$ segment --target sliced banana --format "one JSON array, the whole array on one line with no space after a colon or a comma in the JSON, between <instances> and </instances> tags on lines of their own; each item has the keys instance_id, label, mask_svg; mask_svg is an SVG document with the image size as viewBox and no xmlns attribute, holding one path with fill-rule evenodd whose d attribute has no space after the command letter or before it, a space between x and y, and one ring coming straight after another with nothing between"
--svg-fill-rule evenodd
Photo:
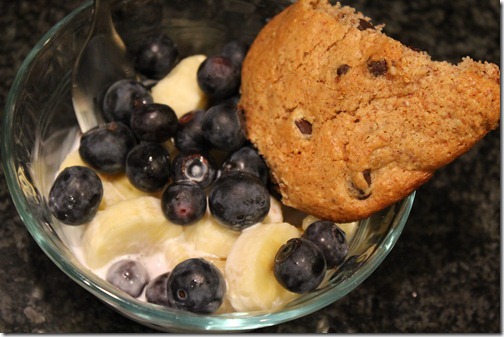
<instances>
[{"instance_id":1,"label":"sliced banana","mask_svg":"<svg viewBox=\"0 0 504 337\"><path fill-rule=\"evenodd\" d=\"M118 256L129 254L142 254L147 255L160 249L162 244L167 240L182 234L182 227L169 222L163 215L159 199L148 196L143 196L137 198L121 201L98 212L92 221L88 224L84 234L82 244L84 259L90 268L99 268Z\"/></svg>"},{"instance_id":2,"label":"sliced banana","mask_svg":"<svg viewBox=\"0 0 504 337\"><path fill-rule=\"evenodd\" d=\"M58 174L66 168L68 167L75 166L80 166L91 167L85 163L81 158L78 150L74 151L70 152L65 158L61 164L57 173Z\"/></svg>"},{"instance_id":3,"label":"sliced banana","mask_svg":"<svg viewBox=\"0 0 504 337\"><path fill-rule=\"evenodd\" d=\"M275 256L279 248L290 239L301 236L299 230L295 227L287 223L272 223L268 224L260 223L244 230L237 240L228 256L225 268L225 273L228 287L227 295L233 308L237 311L276 310L300 295L288 291L279 284L274 276L273 269Z\"/></svg>"},{"instance_id":4,"label":"sliced banana","mask_svg":"<svg viewBox=\"0 0 504 337\"><path fill-rule=\"evenodd\" d=\"M168 270L172 269L178 264L183 261L187 259L194 258L205 258L210 254L200 251L196 250L192 244L186 241L185 237L183 234L175 238L167 241L164 248L165 259Z\"/></svg>"},{"instance_id":5,"label":"sliced banana","mask_svg":"<svg viewBox=\"0 0 504 337\"><path fill-rule=\"evenodd\" d=\"M207 102L207 97L200 88L197 82L197 71L201 63L206 59L206 55L193 55L181 60L170 72L153 87L151 91L154 102L168 105L173 109L179 118L186 113L193 110L206 108Z\"/></svg>"},{"instance_id":6,"label":"sliced banana","mask_svg":"<svg viewBox=\"0 0 504 337\"><path fill-rule=\"evenodd\" d=\"M338 227L344 231L345 232L347 241L350 242L354 236L357 230L359 221L353 221L355 222L343 223L337 223Z\"/></svg>"},{"instance_id":7,"label":"sliced banana","mask_svg":"<svg viewBox=\"0 0 504 337\"><path fill-rule=\"evenodd\" d=\"M222 258L226 258L240 234L240 232L229 229L218 223L216 219L207 212L203 218L196 223L192 225L184 227L184 234L188 242L194 245L195 249Z\"/></svg>"},{"instance_id":8,"label":"sliced banana","mask_svg":"<svg viewBox=\"0 0 504 337\"><path fill-rule=\"evenodd\" d=\"M112 184L116 190L119 196L120 200L127 200L136 198L144 196L150 196L158 198L161 198L162 192L148 193L140 190L133 186L125 174L114 175L114 176L109 175L99 174L100 177L104 183L104 181ZM108 204L111 205L111 203Z\"/></svg>"},{"instance_id":9,"label":"sliced banana","mask_svg":"<svg viewBox=\"0 0 504 337\"><path fill-rule=\"evenodd\" d=\"M303 219L302 224L302 230L305 231L312 223L320 220L321 219L312 215L308 215Z\"/></svg>"},{"instance_id":10,"label":"sliced banana","mask_svg":"<svg viewBox=\"0 0 504 337\"><path fill-rule=\"evenodd\" d=\"M271 197L270 198L270 209L267 215L263 221L261 222L266 223L273 223L282 222L284 221L283 216L281 202L276 199L277 198Z\"/></svg>"}]
</instances>

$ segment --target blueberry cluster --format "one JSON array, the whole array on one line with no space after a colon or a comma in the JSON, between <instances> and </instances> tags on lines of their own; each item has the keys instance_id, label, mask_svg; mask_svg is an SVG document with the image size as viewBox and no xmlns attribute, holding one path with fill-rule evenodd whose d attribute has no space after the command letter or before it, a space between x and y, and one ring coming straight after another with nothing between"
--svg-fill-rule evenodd
<instances>
[{"instance_id":1,"label":"blueberry cluster","mask_svg":"<svg viewBox=\"0 0 504 337\"><path fill-rule=\"evenodd\" d=\"M235 230L241 230L263 220L270 209L270 196L266 186L269 180L267 166L262 158L246 139L243 117L238 107L241 66L248 47L236 41L226 44L219 55L209 56L197 70L197 83L213 104L205 110L190 111L179 119L173 109L168 105L155 103L146 83L152 83L164 77L179 62L179 53L173 41L166 35L148 37L135 57L135 66L143 81L125 79L112 84L104 93L102 106L106 122L84 133L81 138L79 148L80 157L90 167L69 167L58 176L50 192L49 205L53 215L66 224L79 225L90 221L96 213L103 195L103 187L98 174L112 175L125 174L132 185L141 191L162 193L161 208L166 218L175 224L186 226L193 224L203 217L208 208L213 215L222 225ZM219 308L226 290L224 278L213 264L202 259L188 259L169 272L151 280L143 266L133 260L120 260L109 268L106 280L135 298L145 291L147 301L198 313L211 313ZM176 149L172 152L167 144L171 139Z\"/></svg>"},{"instance_id":2,"label":"blueberry cluster","mask_svg":"<svg viewBox=\"0 0 504 337\"><path fill-rule=\"evenodd\" d=\"M121 80L111 85L104 94L103 109L107 123L97 126L82 135L79 151L82 160L97 172L103 174L125 174L133 186L144 192L163 192L161 200L163 212L168 220L179 225L190 225L199 220L205 213L208 205L210 211L223 225L238 231L264 219L269 210L270 202L268 188L268 170L262 158L246 139L243 116L237 107L239 92L241 66L247 50L245 45L233 40L224 46L220 55L209 56L200 66L196 74L199 87L214 103L206 110L189 111L179 119L173 109L167 105L154 103L150 91L142 82L133 80ZM148 37L136 57L136 67L143 77L155 80L162 78L175 66L179 58L174 42L165 35ZM172 139L178 153L173 159L165 143ZM223 160L217 161L214 157L216 153Z\"/></svg>"},{"instance_id":3,"label":"blueberry cluster","mask_svg":"<svg viewBox=\"0 0 504 337\"><path fill-rule=\"evenodd\" d=\"M111 265L106 274L106 280L132 297L138 298L145 289L145 295L147 302L201 314L207 314L215 312L221 305L226 291L226 284L222 273L211 263L201 258L192 258L183 261L174 267L172 271L161 274L151 280L146 269L137 261L126 259L120 260Z\"/></svg>"},{"instance_id":4,"label":"blueberry cluster","mask_svg":"<svg viewBox=\"0 0 504 337\"><path fill-rule=\"evenodd\" d=\"M322 282L328 269L332 269L337 267L343 262L347 255L349 246L346 237L345 232L339 228L336 224L330 221L320 220L310 224L304 232L301 238L295 238L290 240L281 247L277 253L275 258L274 273L277 280L281 285L292 292L301 293L307 293L317 288Z\"/></svg>"},{"instance_id":5,"label":"blueberry cluster","mask_svg":"<svg viewBox=\"0 0 504 337\"><path fill-rule=\"evenodd\" d=\"M103 106L104 116L107 122L82 134L79 147L80 158L91 168L76 166L67 168L59 174L50 191L48 204L53 215L67 225L79 225L91 221L97 211L103 195L103 186L98 174L112 175L125 174L131 184L142 192L161 192L160 204L163 214L172 223L183 226L190 226L202 218L208 209L214 218L227 228L239 231L262 221L270 210L269 172L264 160L246 138L243 116L238 107L241 65L248 49L244 44L234 41L224 45L219 55L209 56L200 66L197 72L197 83L212 103L207 109L190 111L179 118L170 106L154 102L145 81L121 80L115 83L104 93ZM134 297L139 297L144 290L147 302L203 314L215 312L221 306L226 290L226 283L220 271L211 262L199 258L184 260L172 270L151 279L143 266L134 260L120 260L110 267L106 276L107 281ZM273 271L279 283L292 292L305 293L316 289L324 279L326 270L338 267L347 256L348 246L344 232L331 221L316 221L308 227L301 238L291 239L282 246L276 256ZM136 68L145 79L155 82L170 72L179 60L179 53L173 41L165 35L148 37L135 58ZM170 150L170 140L176 148Z\"/></svg>"}]
</instances>

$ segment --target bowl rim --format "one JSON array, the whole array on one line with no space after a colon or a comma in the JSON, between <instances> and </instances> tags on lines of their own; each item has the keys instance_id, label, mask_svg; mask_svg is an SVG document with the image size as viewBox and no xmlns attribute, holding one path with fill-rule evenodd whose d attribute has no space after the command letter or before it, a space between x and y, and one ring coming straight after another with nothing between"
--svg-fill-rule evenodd
<instances>
[{"instance_id":1,"label":"bowl rim","mask_svg":"<svg viewBox=\"0 0 504 337\"><path fill-rule=\"evenodd\" d=\"M110 286L110 289L88 269L80 270L82 265L74 258L68 259L62 250L66 249L61 239L52 237L47 232L43 231L32 213L28 211L30 206L18 183L18 173L11 157L12 130L9 126L12 122L13 115L16 110L16 93L20 91L26 81L30 69L38 54L59 30L70 22L82 12L92 6L92 1L88 0L70 13L52 27L42 37L30 51L19 67L7 97L3 119L1 148L2 152L2 163L7 185L14 204L23 223L42 250L58 267L62 271L79 285L102 301L123 314L127 313L129 318L141 323L147 323L152 327L181 329L191 331L197 330L202 331L237 331L250 330L278 324L304 316L319 310L336 301L354 289L366 279L381 263L390 252L397 241L407 221L412 207L416 192L414 191L406 198L398 202L397 211L393 219L399 219L389 230L386 235L369 258L371 260L345 281L346 287L337 286L326 290L322 296L308 305L300 307L296 306L269 313L238 313L211 315L206 316L190 313L161 309L157 306L124 296Z\"/></svg>"}]
</instances>

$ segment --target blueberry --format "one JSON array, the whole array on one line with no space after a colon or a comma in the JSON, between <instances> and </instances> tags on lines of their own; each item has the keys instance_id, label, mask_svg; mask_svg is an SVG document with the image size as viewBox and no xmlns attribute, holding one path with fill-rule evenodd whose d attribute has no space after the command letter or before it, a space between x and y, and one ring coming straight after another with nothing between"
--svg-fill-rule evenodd
<instances>
[{"instance_id":1,"label":"blueberry","mask_svg":"<svg viewBox=\"0 0 504 337\"><path fill-rule=\"evenodd\" d=\"M221 306L226 290L226 284L222 274L213 264L201 258L191 258L180 263L173 268L168 278L168 299L171 307L199 314L209 314L214 312Z\"/></svg>"},{"instance_id":2,"label":"blueberry","mask_svg":"<svg viewBox=\"0 0 504 337\"><path fill-rule=\"evenodd\" d=\"M209 96L215 98L221 98L228 97L238 92L240 81L240 68L227 57L219 55L208 57L199 67L197 71L197 79L200 89Z\"/></svg>"},{"instance_id":3,"label":"blueberry","mask_svg":"<svg viewBox=\"0 0 504 337\"><path fill-rule=\"evenodd\" d=\"M316 244L320 248L324 255L328 269L334 268L342 263L348 254L348 245L345 234L334 222L321 220L313 223L307 227L302 237Z\"/></svg>"},{"instance_id":4,"label":"blueberry","mask_svg":"<svg viewBox=\"0 0 504 337\"><path fill-rule=\"evenodd\" d=\"M135 298L140 296L145 286L149 281L149 276L146 270L139 262L127 259L118 261L111 265L106 274L106 280L113 285Z\"/></svg>"},{"instance_id":5,"label":"blueberry","mask_svg":"<svg viewBox=\"0 0 504 337\"><path fill-rule=\"evenodd\" d=\"M84 133L81 138L79 148L79 153L82 160L100 173L115 174L124 172L125 168L126 158L129 152L136 144L135 138L131 130L124 124L120 122L110 122L93 128Z\"/></svg>"},{"instance_id":6,"label":"blueberry","mask_svg":"<svg viewBox=\"0 0 504 337\"><path fill-rule=\"evenodd\" d=\"M224 225L229 228L238 231L262 221L268 213L270 208L270 196L266 188L260 179L248 173L239 171L235 171L220 176L213 184L209 192L209 208L213 216Z\"/></svg>"},{"instance_id":7,"label":"blueberry","mask_svg":"<svg viewBox=\"0 0 504 337\"><path fill-rule=\"evenodd\" d=\"M322 251L312 242L302 238L294 238L289 240L280 248L275 257L274 270L274 274L277 280L283 287L292 292L299 293L306 293L315 289L320 285L324 278L326 270L326 263Z\"/></svg>"},{"instance_id":8,"label":"blueberry","mask_svg":"<svg viewBox=\"0 0 504 337\"><path fill-rule=\"evenodd\" d=\"M244 145L246 141L243 116L234 104L228 103L223 103L214 106L207 110L203 118L202 127L203 135L215 148L226 151L233 151L238 149Z\"/></svg>"},{"instance_id":9,"label":"blueberry","mask_svg":"<svg viewBox=\"0 0 504 337\"><path fill-rule=\"evenodd\" d=\"M169 73L178 61L179 57L179 53L177 48L172 39L165 34L158 35L151 35L146 38L143 44L141 44L136 55L135 62L135 68L146 77L154 79L160 79Z\"/></svg>"},{"instance_id":10,"label":"blueberry","mask_svg":"<svg viewBox=\"0 0 504 337\"><path fill-rule=\"evenodd\" d=\"M208 154L197 152L181 152L174 158L172 165L172 173L174 181L180 181L189 180L199 184L202 188L206 188L214 181L216 174L216 164L213 158Z\"/></svg>"},{"instance_id":11,"label":"blueberry","mask_svg":"<svg viewBox=\"0 0 504 337\"><path fill-rule=\"evenodd\" d=\"M168 277L170 273L166 272L158 276L150 281L145 287L145 293L146 301L150 303L166 306L169 306L168 297L168 292L167 283Z\"/></svg>"},{"instance_id":12,"label":"blueberry","mask_svg":"<svg viewBox=\"0 0 504 337\"><path fill-rule=\"evenodd\" d=\"M232 63L236 65L240 70L242 65L242 64L248 50L248 45L242 42L234 40L227 43L222 47L221 51L221 55L226 57L230 59Z\"/></svg>"},{"instance_id":13,"label":"blueberry","mask_svg":"<svg viewBox=\"0 0 504 337\"><path fill-rule=\"evenodd\" d=\"M148 103L154 103L150 93L141 83L134 80L126 79L122 79L112 84L106 91L103 102L103 110L104 116L107 121L119 121L129 126L133 111Z\"/></svg>"},{"instance_id":14,"label":"blueberry","mask_svg":"<svg viewBox=\"0 0 504 337\"><path fill-rule=\"evenodd\" d=\"M240 100L241 96L240 94L236 94L223 100L221 103L226 103L231 104L235 106L237 106Z\"/></svg>"},{"instance_id":15,"label":"blueberry","mask_svg":"<svg viewBox=\"0 0 504 337\"><path fill-rule=\"evenodd\" d=\"M177 116L173 109L167 105L155 103L151 103L145 105L140 108L133 111L131 121L131 129L138 138L143 141L161 143L166 141L176 134L178 122Z\"/></svg>"},{"instance_id":16,"label":"blueberry","mask_svg":"<svg viewBox=\"0 0 504 337\"><path fill-rule=\"evenodd\" d=\"M224 98L212 98L210 97L207 102L207 106L210 107L221 104L230 104L236 106L237 106L240 100L241 96L238 92L237 94Z\"/></svg>"},{"instance_id":17,"label":"blueberry","mask_svg":"<svg viewBox=\"0 0 504 337\"><path fill-rule=\"evenodd\" d=\"M65 224L72 225L80 225L91 221L97 212L103 196L103 186L101 181L97 174L91 169L83 166L72 166L64 169L56 178L49 192L48 205L49 209L56 219Z\"/></svg>"},{"instance_id":18,"label":"blueberry","mask_svg":"<svg viewBox=\"0 0 504 337\"><path fill-rule=\"evenodd\" d=\"M162 190L167 183L168 183L171 176L171 170L170 157L168 152L164 147L157 143L143 143L134 147L127 156L126 163L126 174L131 184L141 191L148 192L154 192Z\"/></svg>"},{"instance_id":19,"label":"blueberry","mask_svg":"<svg viewBox=\"0 0 504 337\"><path fill-rule=\"evenodd\" d=\"M179 181L168 186L163 193L161 202L162 210L166 218L172 222L179 225L189 225L194 223L202 218L206 211L207 205L207 201L205 191L197 184L191 181Z\"/></svg>"},{"instance_id":20,"label":"blueberry","mask_svg":"<svg viewBox=\"0 0 504 337\"><path fill-rule=\"evenodd\" d=\"M229 172L234 170L247 172L252 174L260 178L262 182L266 185L269 179L269 174L268 169L264 160L255 149L249 146L245 146L230 154L230 155L222 165L222 169L223 173Z\"/></svg>"},{"instance_id":21,"label":"blueberry","mask_svg":"<svg viewBox=\"0 0 504 337\"><path fill-rule=\"evenodd\" d=\"M205 114L205 110L194 110L183 115L178 121L178 126L175 138L175 145L179 151L208 151L211 147L211 145L203 135L202 126L203 118Z\"/></svg>"}]
</instances>

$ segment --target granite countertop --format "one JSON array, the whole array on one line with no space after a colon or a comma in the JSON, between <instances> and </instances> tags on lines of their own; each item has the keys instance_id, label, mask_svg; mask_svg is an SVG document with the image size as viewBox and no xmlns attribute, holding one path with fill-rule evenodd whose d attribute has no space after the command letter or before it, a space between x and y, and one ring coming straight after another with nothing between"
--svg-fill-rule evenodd
<instances>
[{"instance_id":1,"label":"granite countertop","mask_svg":"<svg viewBox=\"0 0 504 337\"><path fill-rule=\"evenodd\" d=\"M339 301L311 315L286 323L253 332L361 332L501 332L500 189L500 128L492 132L467 153L436 173L433 179L418 189L411 215L395 248L375 272L354 291ZM0 180L0 331L7 333L36 332L58 333L87 332L147 332L154 331L125 318L98 300L71 280L46 257L25 228L12 203L2 174ZM374 23L386 23L386 32L408 44L427 51L436 59L457 62L464 56L500 63L500 3L496 0L436 1L432 0L396 1L347 0L372 18ZM74 0L20 0L0 2L0 108L4 107L8 91L18 67L31 48L49 28L82 2Z\"/></svg>"}]
</instances>

